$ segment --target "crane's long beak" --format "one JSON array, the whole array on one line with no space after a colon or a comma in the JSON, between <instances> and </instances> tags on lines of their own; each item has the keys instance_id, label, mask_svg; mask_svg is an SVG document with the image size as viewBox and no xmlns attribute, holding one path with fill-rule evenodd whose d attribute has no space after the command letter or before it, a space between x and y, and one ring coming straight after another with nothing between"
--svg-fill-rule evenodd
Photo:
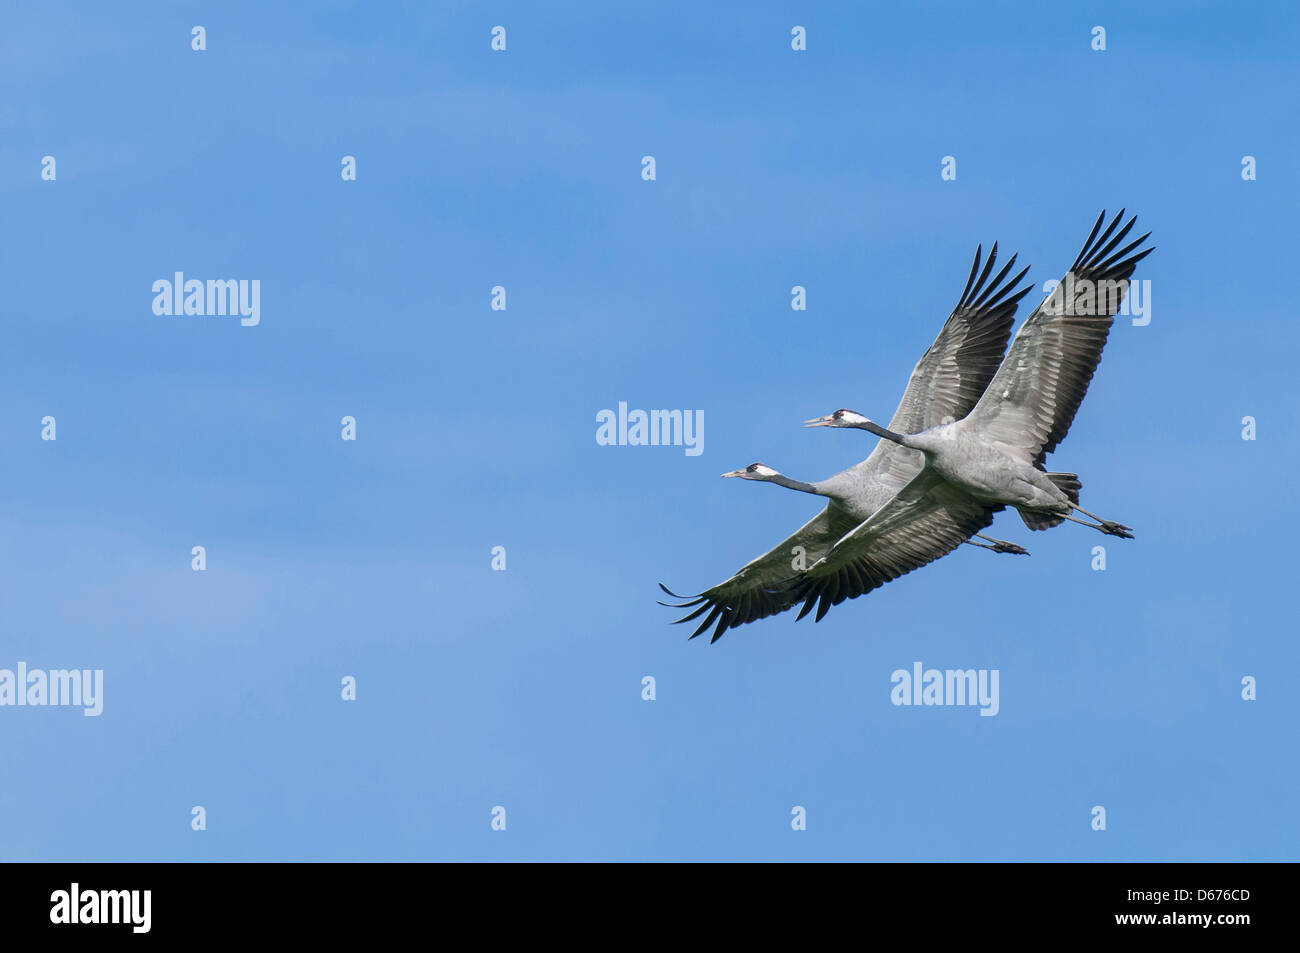
<instances>
[{"instance_id":1,"label":"crane's long beak","mask_svg":"<svg viewBox=\"0 0 1300 953\"><path fill-rule=\"evenodd\" d=\"M811 419L804 422L804 426L806 427L829 426L833 417L828 415L823 417Z\"/></svg>"},{"instance_id":2,"label":"crane's long beak","mask_svg":"<svg viewBox=\"0 0 1300 953\"><path fill-rule=\"evenodd\" d=\"M742 469L721 474L722 478L733 477L741 477L746 472Z\"/></svg>"}]
</instances>

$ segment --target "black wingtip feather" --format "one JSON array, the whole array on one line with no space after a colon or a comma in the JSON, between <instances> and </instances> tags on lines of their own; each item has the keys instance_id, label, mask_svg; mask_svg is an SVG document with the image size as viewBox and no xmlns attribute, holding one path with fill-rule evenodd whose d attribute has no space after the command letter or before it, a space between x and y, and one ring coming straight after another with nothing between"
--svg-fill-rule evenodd
<instances>
[{"instance_id":1,"label":"black wingtip feather","mask_svg":"<svg viewBox=\"0 0 1300 953\"><path fill-rule=\"evenodd\" d=\"M702 614L710 609L710 605L706 603L698 608L696 610L680 619L676 620L673 624L679 624L689 622L697 618Z\"/></svg>"},{"instance_id":2,"label":"black wingtip feather","mask_svg":"<svg viewBox=\"0 0 1300 953\"><path fill-rule=\"evenodd\" d=\"M1132 217L1122 229L1109 239L1105 246L1093 254L1093 259L1099 261L1105 259L1132 229L1136 222L1136 217Z\"/></svg>"},{"instance_id":3,"label":"black wingtip feather","mask_svg":"<svg viewBox=\"0 0 1300 953\"><path fill-rule=\"evenodd\" d=\"M674 598L692 600L700 598L703 594L688 595L684 595L676 593L669 589L660 581L659 586L663 592Z\"/></svg>"},{"instance_id":4,"label":"black wingtip feather","mask_svg":"<svg viewBox=\"0 0 1300 953\"><path fill-rule=\"evenodd\" d=\"M974 301L972 306L976 308L984 307L992 304L989 297L996 293L999 297L1007 289L1001 283L1016 261L1019 254L1014 254L988 285L979 298Z\"/></svg>"},{"instance_id":5,"label":"black wingtip feather","mask_svg":"<svg viewBox=\"0 0 1300 953\"><path fill-rule=\"evenodd\" d=\"M997 243L995 242L991 249L985 264L984 268L979 277L972 292L973 295L978 295L983 287L997 259Z\"/></svg>"},{"instance_id":6,"label":"black wingtip feather","mask_svg":"<svg viewBox=\"0 0 1300 953\"><path fill-rule=\"evenodd\" d=\"M814 622L820 622L829 610L832 604L829 591L822 594Z\"/></svg>"},{"instance_id":7,"label":"black wingtip feather","mask_svg":"<svg viewBox=\"0 0 1300 953\"><path fill-rule=\"evenodd\" d=\"M1105 209L1099 216L1072 267L1075 272L1087 268L1096 269L1122 240L1134 226L1138 217L1133 215L1116 235L1115 230L1124 220L1127 210L1125 208L1112 218L1109 224L1100 235L1098 233L1106 219Z\"/></svg>"},{"instance_id":8,"label":"black wingtip feather","mask_svg":"<svg viewBox=\"0 0 1300 953\"><path fill-rule=\"evenodd\" d=\"M977 245L977 249L973 261L967 283L959 299L958 308L962 307L965 303L973 285L975 277L980 265L982 252L982 245Z\"/></svg>"},{"instance_id":9,"label":"black wingtip feather","mask_svg":"<svg viewBox=\"0 0 1300 953\"><path fill-rule=\"evenodd\" d=\"M1116 267L1119 262L1128 265L1135 263L1138 259L1130 261L1124 261L1125 257L1141 245L1152 234L1148 232L1118 251L1111 254L1109 258L1097 266L1099 270L1104 272Z\"/></svg>"},{"instance_id":10,"label":"black wingtip feather","mask_svg":"<svg viewBox=\"0 0 1300 953\"><path fill-rule=\"evenodd\" d=\"M693 639L701 634L713 624L715 620L722 610L722 606L713 606L712 611L692 634L689 638Z\"/></svg>"},{"instance_id":11,"label":"black wingtip feather","mask_svg":"<svg viewBox=\"0 0 1300 953\"><path fill-rule=\"evenodd\" d=\"M710 640L710 644L715 643L729 626L730 617L726 614L724 614L718 621L717 626Z\"/></svg>"}]
</instances>

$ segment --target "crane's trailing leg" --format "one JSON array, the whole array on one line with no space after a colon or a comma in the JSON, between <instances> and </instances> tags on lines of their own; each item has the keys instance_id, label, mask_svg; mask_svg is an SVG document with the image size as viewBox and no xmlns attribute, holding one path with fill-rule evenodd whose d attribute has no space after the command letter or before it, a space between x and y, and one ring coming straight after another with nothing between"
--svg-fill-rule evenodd
<instances>
[{"instance_id":1,"label":"crane's trailing leg","mask_svg":"<svg viewBox=\"0 0 1300 953\"><path fill-rule=\"evenodd\" d=\"M996 553L1006 553L1022 555L1031 555L1027 550L1013 543L992 538L976 532L977 537L988 541L989 545L966 540L965 543L987 549Z\"/></svg>"},{"instance_id":2,"label":"crane's trailing leg","mask_svg":"<svg viewBox=\"0 0 1300 953\"><path fill-rule=\"evenodd\" d=\"M1101 519L1079 508L1074 508L1099 521L1100 525L1078 519L1072 516L1065 516L1066 519L1097 530L1105 534L1118 536L1122 538L1134 538L1131 528L1115 522Z\"/></svg>"},{"instance_id":3,"label":"crane's trailing leg","mask_svg":"<svg viewBox=\"0 0 1300 953\"><path fill-rule=\"evenodd\" d=\"M1119 536L1125 538L1134 538L1131 527L1112 521L1106 520L1081 508L1076 503L1073 508L1100 523L1102 531L1107 534Z\"/></svg>"}]
</instances>

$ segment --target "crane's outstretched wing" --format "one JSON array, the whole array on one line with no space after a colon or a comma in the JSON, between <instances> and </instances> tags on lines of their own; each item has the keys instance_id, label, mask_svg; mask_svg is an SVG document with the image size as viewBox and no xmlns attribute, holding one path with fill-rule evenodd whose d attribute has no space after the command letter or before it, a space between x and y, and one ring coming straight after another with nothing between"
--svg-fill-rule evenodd
<instances>
[{"instance_id":1,"label":"crane's outstretched wing","mask_svg":"<svg viewBox=\"0 0 1300 953\"><path fill-rule=\"evenodd\" d=\"M1003 356L1018 304L1033 286L1015 290L1029 268L1004 281L1017 260L1015 254L990 281L997 254L995 242L986 261L982 257L982 245L977 248L966 285L956 305L938 335L917 364L889 428L910 434L966 415L976 403ZM671 607L694 609L678 623L703 617L691 639L714 625L713 642L727 630L790 609L802 599L793 590L803 574L794 568L796 547L803 547L803 565L810 566L827 554L832 546L860 522L833 503L797 532L767 553L750 562L730 579L693 597L680 596L660 584L666 594L686 601ZM922 454L882 440L867 458L853 468L865 499L860 501L868 512L883 506L923 468Z\"/></svg>"},{"instance_id":2,"label":"crane's outstretched wing","mask_svg":"<svg viewBox=\"0 0 1300 953\"><path fill-rule=\"evenodd\" d=\"M805 602L797 618L802 618L817 604L816 622L822 619L831 606L864 594L945 555L991 523L1002 507L984 505L927 467L883 507L837 542L824 559L811 566L791 592L795 600Z\"/></svg>"},{"instance_id":3,"label":"crane's outstretched wing","mask_svg":"<svg viewBox=\"0 0 1300 953\"><path fill-rule=\"evenodd\" d=\"M1032 284L1015 290L1030 268L1026 267L1009 280L1005 280L1019 256L1013 255L996 276L989 280L999 250L995 241L981 272L982 245L977 248L966 285L958 302L936 338L914 367L903 397L888 427L898 433L911 434L965 417L976 404L1002 361L1020 300L1032 290ZM875 509L883 504L922 470L923 460L921 453L882 439L867 459L854 468L874 480Z\"/></svg>"},{"instance_id":4,"label":"crane's outstretched wing","mask_svg":"<svg viewBox=\"0 0 1300 953\"><path fill-rule=\"evenodd\" d=\"M808 566L822 558L836 541L851 530L859 522L835 503L831 503L820 513L787 539L765 554L753 560L729 579L698 595L689 597L676 594L660 583L660 588L674 598L688 600L680 604L660 603L675 608L694 608L692 612L676 622L688 622L708 613L689 638L694 638L716 623L710 642L716 641L726 630L790 609L798 600L792 595L792 587L802 573L795 566Z\"/></svg>"},{"instance_id":5,"label":"crane's outstretched wing","mask_svg":"<svg viewBox=\"0 0 1300 953\"><path fill-rule=\"evenodd\" d=\"M1003 281L1014 265L1018 256L1014 255L990 282L988 277L996 261L998 245L995 241L982 272L980 268L982 246L977 246L969 277L960 299L935 340L915 366L904 394L889 426L894 432L909 434L964 417L977 402L1002 361L1019 301L1033 288L1032 283L1017 291L1015 287L1029 271L1027 266L1008 281Z\"/></svg>"},{"instance_id":6,"label":"crane's outstretched wing","mask_svg":"<svg viewBox=\"0 0 1300 953\"><path fill-rule=\"evenodd\" d=\"M1124 215L1123 209L1099 237L1098 233L1106 216L1104 210L1063 282L1028 318L1017 333L1002 364L968 418L989 439L1041 467L1046 455L1055 449L1065 437L1097 367L1111 327L1136 266L1153 248L1134 254L1150 233L1116 250L1135 224L1135 217L1115 232Z\"/></svg>"}]
</instances>

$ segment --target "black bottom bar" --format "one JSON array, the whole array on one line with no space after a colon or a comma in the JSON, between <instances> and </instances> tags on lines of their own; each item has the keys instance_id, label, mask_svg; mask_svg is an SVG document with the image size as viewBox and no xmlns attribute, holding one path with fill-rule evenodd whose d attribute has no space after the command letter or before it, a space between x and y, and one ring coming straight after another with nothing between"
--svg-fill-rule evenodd
<instances>
[{"instance_id":1,"label":"black bottom bar","mask_svg":"<svg viewBox=\"0 0 1300 953\"><path fill-rule=\"evenodd\" d=\"M614 920L633 934L696 926L701 915L734 936L763 931L777 919L791 924L840 923L865 938L902 932L918 939L1137 935L1182 940L1198 934L1227 942L1283 928L1291 917L1282 908L1295 868L1276 864L935 864L789 865L301 864L9 864L0 871L4 884L0 910L7 939L31 935L96 942L102 939L316 937L330 941L398 936L414 927L471 927L486 939L504 925L535 923L539 940L554 929L576 938Z\"/></svg>"}]
</instances>

